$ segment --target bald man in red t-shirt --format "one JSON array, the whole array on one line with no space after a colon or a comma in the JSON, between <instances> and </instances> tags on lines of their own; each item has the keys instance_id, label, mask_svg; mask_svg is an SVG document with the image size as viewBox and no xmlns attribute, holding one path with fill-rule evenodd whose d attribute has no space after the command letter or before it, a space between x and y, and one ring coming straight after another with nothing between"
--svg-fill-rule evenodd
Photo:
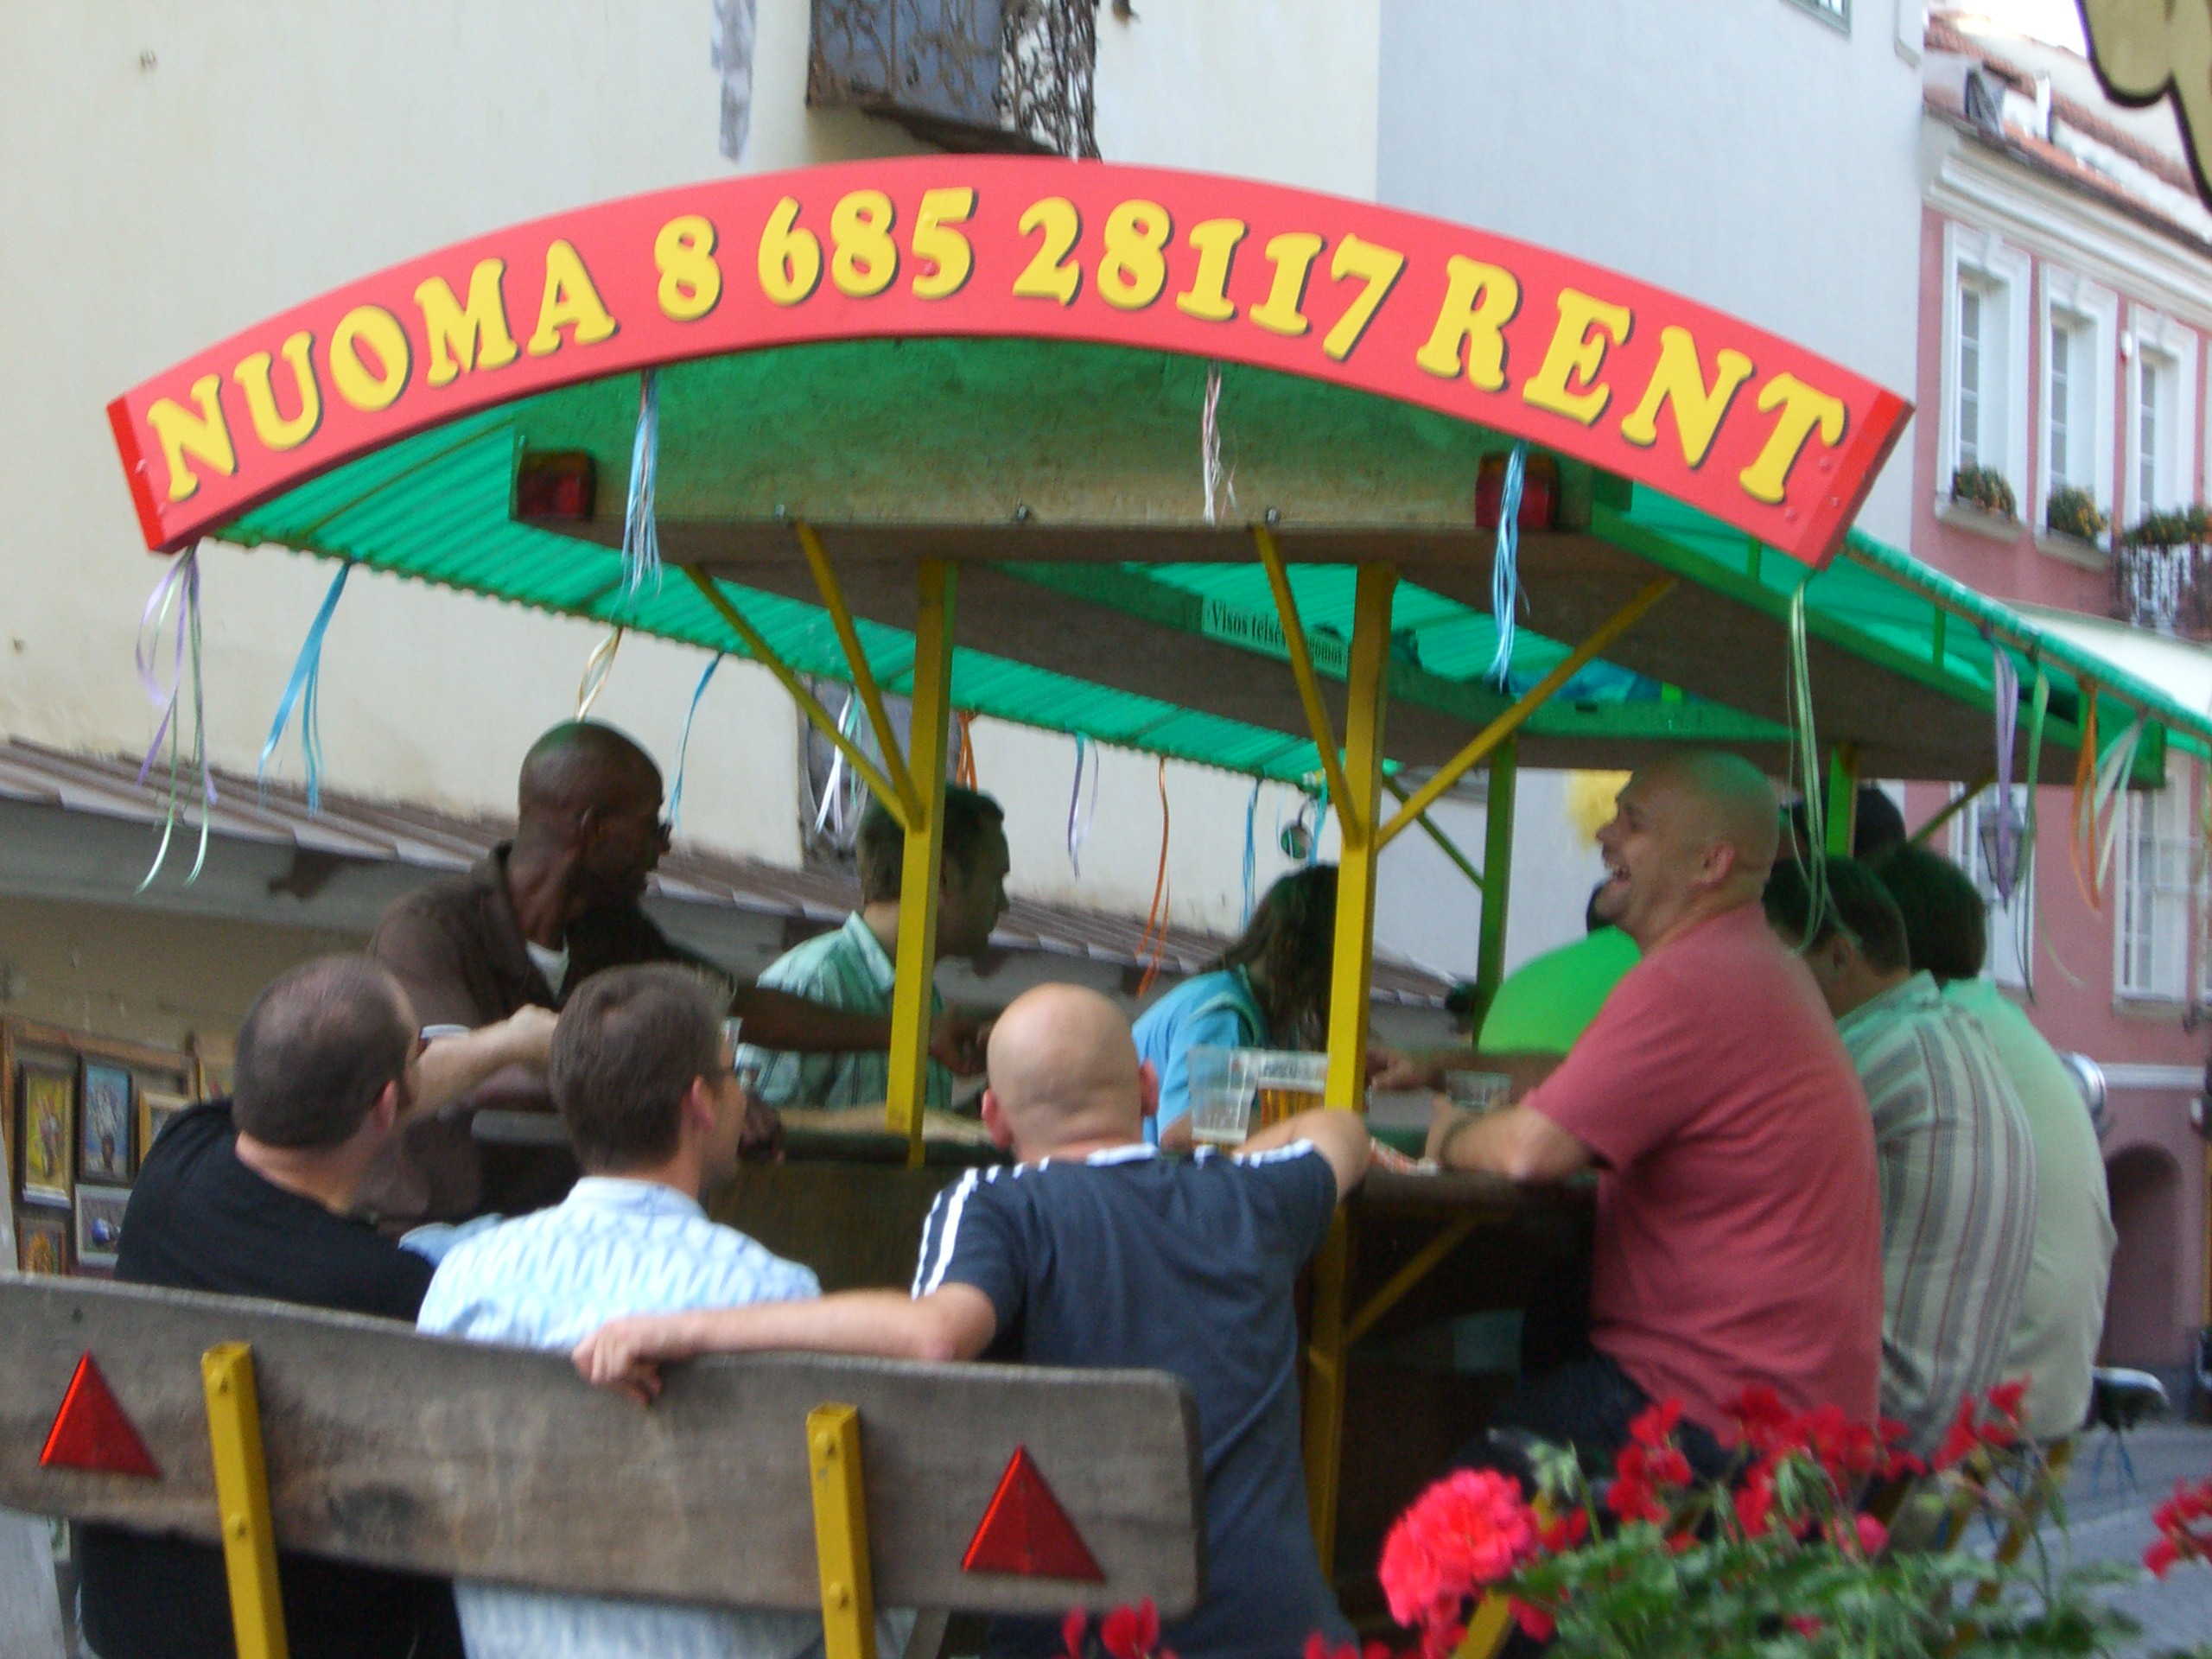
<instances>
[{"instance_id":1,"label":"bald man in red t-shirt","mask_svg":"<svg viewBox=\"0 0 2212 1659\"><path fill-rule=\"evenodd\" d=\"M1593 1357L1526 1379L1496 1421L1608 1459L1626 1439L1629 1420L1651 1402L1676 1397L1685 1407L1684 1449L1707 1475L1720 1472L1733 1432L1726 1407L1748 1386L1767 1385L1794 1411L1832 1402L1871 1426L1878 1407L1883 1303L1878 1190L1870 1116L1858 1077L1808 970L1766 925L1759 898L1777 847L1777 803L1765 779L1745 760L1693 752L1637 772L1599 838L1609 878L1593 901L1597 914L1631 935L1643 954L1556 1071L1510 1109L1480 1118L1440 1108L1429 1153L1448 1167L1494 1172L1522 1183L1557 1181L1593 1164L1601 1170L1591 1310Z\"/></svg>"}]
</instances>

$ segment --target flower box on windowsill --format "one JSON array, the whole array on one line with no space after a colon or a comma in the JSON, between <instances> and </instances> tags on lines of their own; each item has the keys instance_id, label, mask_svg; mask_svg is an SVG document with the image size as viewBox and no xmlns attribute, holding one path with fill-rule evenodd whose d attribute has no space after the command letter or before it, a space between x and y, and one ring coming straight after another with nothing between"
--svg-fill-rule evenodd
<instances>
[{"instance_id":1,"label":"flower box on windowsill","mask_svg":"<svg viewBox=\"0 0 2212 1659\"><path fill-rule=\"evenodd\" d=\"M2082 569L2101 573L2109 570L2111 562L2109 550L2101 542L2086 540L2069 533L2051 530L2047 526L2036 531L2034 540L2038 551Z\"/></svg>"},{"instance_id":2,"label":"flower box on windowsill","mask_svg":"<svg viewBox=\"0 0 2212 1659\"><path fill-rule=\"evenodd\" d=\"M2024 527L2017 517L1990 512L1966 500L1939 494L1935 504L1935 515L1941 522L2000 541L2017 543Z\"/></svg>"}]
</instances>

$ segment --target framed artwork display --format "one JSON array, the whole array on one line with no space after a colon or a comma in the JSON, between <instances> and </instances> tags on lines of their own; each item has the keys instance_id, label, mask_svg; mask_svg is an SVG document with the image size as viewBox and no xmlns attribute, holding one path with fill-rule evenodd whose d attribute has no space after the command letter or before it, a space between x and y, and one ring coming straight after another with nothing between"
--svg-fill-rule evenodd
<instances>
[{"instance_id":1,"label":"framed artwork display","mask_svg":"<svg viewBox=\"0 0 2212 1659\"><path fill-rule=\"evenodd\" d=\"M99 1186L79 1184L76 1192L75 1219L75 1257L79 1265L90 1267L114 1267L122 1236L124 1215L130 1194L128 1187Z\"/></svg>"},{"instance_id":2,"label":"framed artwork display","mask_svg":"<svg viewBox=\"0 0 2212 1659\"><path fill-rule=\"evenodd\" d=\"M17 1224L19 1270L28 1274L63 1275L68 1272L71 1244L71 1222L67 1212L32 1209L21 1213Z\"/></svg>"},{"instance_id":3,"label":"framed artwork display","mask_svg":"<svg viewBox=\"0 0 2212 1659\"><path fill-rule=\"evenodd\" d=\"M20 1068L18 1093L22 1150L22 1192L24 1198L68 1201L71 1192L70 1162L73 1148L78 1079L73 1072L26 1061Z\"/></svg>"},{"instance_id":4,"label":"framed artwork display","mask_svg":"<svg viewBox=\"0 0 2212 1659\"><path fill-rule=\"evenodd\" d=\"M137 1090L137 1159L142 1165L159 1135L171 1119L194 1103L184 1094L142 1088Z\"/></svg>"},{"instance_id":5,"label":"framed artwork display","mask_svg":"<svg viewBox=\"0 0 2212 1659\"><path fill-rule=\"evenodd\" d=\"M84 1063L78 1170L79 1182L111 1183L127 1181L132 1170L131 1143L133 1079L130 1071L87 1060Z\"/></svg>"}]
</instances>

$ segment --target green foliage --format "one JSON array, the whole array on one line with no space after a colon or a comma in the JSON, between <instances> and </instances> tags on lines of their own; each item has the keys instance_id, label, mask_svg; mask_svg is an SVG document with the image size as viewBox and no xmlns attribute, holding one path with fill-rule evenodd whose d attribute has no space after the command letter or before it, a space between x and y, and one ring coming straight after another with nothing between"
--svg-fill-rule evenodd
<instances>
[{"instance_id":1,"label":"green foliage","mask_svg":"<svg viewBox=\"0 0 2212 1659\"><path fill-rule=\"evenodd\" d=\"M2051 491L2046 503L2045 524L2051 532L2069 536L2087 543L2096 543L2109 528L2109 518L2098 508L2094 497L2085 488L2063 485Z\"/></svg>"},{"instance_id":2,"label":"green foliage","mask_svg":"<svg viewBox=\"0 0 2212 1659\"><path fill-rule=\"evenodd\" d=\"M1991 467L1968 465L1955 469L1951 487L1952 500L1974 505L1985 512L2010 518L2018 517L2018 503L2011 485L2000 473Z\"/></svg>"},{"instance_id":3,"label":"green foliage","mask_svg":"<svg viewBox=\"0 0 2212 1659\"><path fill-rule=\"evenodd\" d=\"M2186 545L2201 545L2212 541L2212 508L2199 501L2182 509L2150 512L2123 534L2123 542L2132 547L2169 549Z\"/></svg>"}]
</instances>

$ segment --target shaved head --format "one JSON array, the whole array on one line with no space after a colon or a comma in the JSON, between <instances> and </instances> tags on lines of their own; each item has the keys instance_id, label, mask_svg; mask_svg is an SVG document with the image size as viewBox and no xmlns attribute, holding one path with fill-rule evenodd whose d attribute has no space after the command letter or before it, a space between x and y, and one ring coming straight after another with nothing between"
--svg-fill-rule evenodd
<instances>
[{"instance_id":1,"label":"shaved head","mask_svg":"<svg viewBox=\"0 0 2212 1659\"><path fill-rule=\"evenodd\" d=\"M621 805L626 798L649 789L657 804L661 786L659 769L639 744L613 727L586 721L568 721L554 727L536 741L524 757L518 782L518 809L524 820L546 810L569 811Z\"/></svg>"},{"instance_id":2,"label":"shaved head","mask_svg":"<svg viewBox=\"0 0 2212 1659\"><path fill-rule=\"evenodd\" d=\"M1088 988L1065 983L1036 986L1011 1002L993 1026L988 1044L989 1093L1021 1156L1042 1156L1058 1147L1100 1138L1136 1139L1141 1135L1145 1105L1143 1079L1128 1018L1110 1000Z\"/></svg>"},{"instance_id":3,"label":"shaved head","mask_svg":"<svg viewBox=\"0 0 2212 1659\"><path fill-rule=\"evenodd\" d=\"M1686 925L1758 899L1778 847L1779 817L1777 798L1766 778L1748 761L1725 753L1689 750L1637 771L1620 792L1615 817L1599 835L1609 878L1590 903L1592 914L1627 931L1646 952Z\"/></svg>"}]
</instances>

